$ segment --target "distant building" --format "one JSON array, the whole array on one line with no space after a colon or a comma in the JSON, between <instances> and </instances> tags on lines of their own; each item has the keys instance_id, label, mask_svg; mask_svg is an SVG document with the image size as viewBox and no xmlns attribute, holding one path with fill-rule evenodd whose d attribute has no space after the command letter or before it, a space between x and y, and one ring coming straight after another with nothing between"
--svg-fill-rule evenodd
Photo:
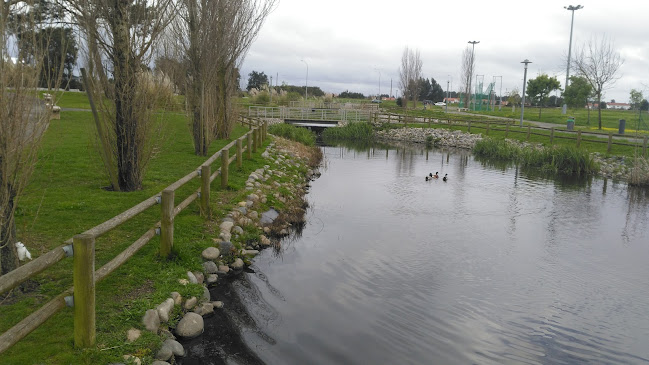
<instances>
[{"instance_id":1,"label":"distant building","mask_svg":"<svg viewBox=\"0 0 649 365\"><path fill-rule=\"evenodd\" d=\"M606 106L606 109L623 110L629 110L631 109L631 105L627 103L616 103L604 102ZM585 107L592 110L593 109L597 109L597 103L590 103Z\"/></svg>"},{"instance_id":2,"label":"distant building","mask_svg":"<svg viewBox=\"0 0 649 365\"><path fill-rule=\"evenodd\" d=\"M448 103L449 104L455 104L459 103L460 99L458 98L444 98L444 102Z\"/></svg>"}]
</instances>

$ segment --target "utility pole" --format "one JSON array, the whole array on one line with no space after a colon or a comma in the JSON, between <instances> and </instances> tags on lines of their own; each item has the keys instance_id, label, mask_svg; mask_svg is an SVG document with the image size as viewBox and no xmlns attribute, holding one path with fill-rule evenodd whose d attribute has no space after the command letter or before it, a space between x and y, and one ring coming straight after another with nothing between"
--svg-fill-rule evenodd
<instances>
[{"instance_id":1,"label":"utility pole","mask_svg":"<svg viewBox=\"0 0 649 365\"><path fill-rule=\"evenodd\" d=\"M574 6L571 5L563 8L572 12L571 21L570 35L569 44L569 50L567 63L566 80L564 88L564 93L567 88L569 80L569 76L571 57L571 50L573 30L574 18L574 14L575 10L578 10L584 7L580 5ZM567 105L564 99L564 103L562 109L562 114L567 114Z\"/></svg>"}]
</instances>

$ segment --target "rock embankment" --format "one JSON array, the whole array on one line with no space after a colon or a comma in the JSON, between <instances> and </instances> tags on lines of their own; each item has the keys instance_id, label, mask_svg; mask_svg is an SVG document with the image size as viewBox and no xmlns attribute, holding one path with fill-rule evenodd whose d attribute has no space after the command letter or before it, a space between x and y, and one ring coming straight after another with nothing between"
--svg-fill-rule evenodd
<instances>
[{"instance_id":1,"label":"rock embankment","mask_svg":"<svg viewBox=\"0 0 649 365\"><path fill-rule=\"evenodd\" d=\"M457 130L453 131L444 129L432 128L399 128L397 129L390 129L376 132L376 136L379 140L392 141L405 141L419 143L425 143L429 142L436 146L452 147L472 149L477 140L482 139L482 135L466 133Z\"/></svg>"},{"instance_id":2,"label":"rock embankment","mask_svg":"<svg viewBox=\"0 0 649 365\"><path fill-rule=\"evenodd\" d=\"M375 134L378 140L423 143L430 143L435 146L454 147L468 149L472 149L477 141L483 139L482 134L472 134L459 131L454 131L443 129L419 128L399 128L379 131ZM632 157L620 156L607 156L603 154L595 152L590 155L600 167L598 175L607 178L619 180L629 180L630 175L635 161ZM522 147L539 148L545 148L540 144L522 142L515 140L508 140L508 142L516 144Z\"/></svg>"}]
</instances>

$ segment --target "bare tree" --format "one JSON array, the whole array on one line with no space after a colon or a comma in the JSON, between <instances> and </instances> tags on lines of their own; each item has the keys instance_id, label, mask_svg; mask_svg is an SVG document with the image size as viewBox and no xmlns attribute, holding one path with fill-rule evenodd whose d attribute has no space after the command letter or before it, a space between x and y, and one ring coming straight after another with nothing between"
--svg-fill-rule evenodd
<instances>
[{"instance_id":1,"label":"bare tree","mask_svg":"<svg viewBox=\"0 0 649 365\"><path fill-rule=\"evenodd\" d=\"M195 152L199 155L205 155L212 140L218 137L228 137L236 119L236 109L232 107L231 101L238 88L238 68L257 35L265 19L275 6L277 0L223 0L215 1L193 0L180 0L178 14L166 38L169 45L165 57L175 59L177 65L183 68L181 74L185 75L186 104L191 121Z\"/></svg>"},{"instance_id":2,"label":"bare tree","mask_svg":"<svg viewBox=\"0 0 649 365\"><path fill-rule=\"evenodd\" d=\"M152 150L153 112L156 98L152 94L156 89L151 85L157 80L151 77L147 70L155 46L173 13L173 0L116 0L112 1L90 0L64 0L65 5L85 35L88 55L87 59L90 72L87 91L96 101L101 113L97 121L98 134L104 149L101 155L109 169L108 174L111 179L113 190L130 191L140 189L144 170ZM109 65L104 69L101 61L106 61Z\"/></svg>"},{"instance_id":3,"label":"bare tree","mask_svg":"<svg viewBox=\"0 0 649 365\"><path fill-rule=\"evenodd\" d=\"M463 52L462 56L461 71L461 89L464 94L465 108L469 108L470 106L472 90L471 89L471 84L475 67L475 61L474 54L468 46Z\"/></svg>"},{"instance_id":4,"label":"bare tree","mask_svg":"<svg viewBox=\"0 0 649 365\"><path fill-rule=\"evenodd\" d=\"M598 128L602 129L601 108L601 100L604 91L614 85L616 81L620 78L618 71L624 62L619 53L615 50L614 43L604 36L600 38L594 37L580 48L576 52L575 59L573 65L575 72L586 79L592 88L597 99L598 111Z\"/></svg>"},{"instance_id":5,"label":"bare tree","mask_svg":"<svg viewBox=\"0 0 649 365\"><path fill-rule=\"evenodd\" d=\"M37 88L47 48L50 44L47 40L50 35L44 33L47 28L42 26L40 14L35 14L35 3L31 1L18 1L11 0L2 2L0 10L0 276L17 268L19 264L15 245L16 239L16 227L14 217L17 205L36 163L38 149L41 139L49 124L50 108L38 97ZM62 69L46 78L50 85L60 85ZM17 35L21 30L25 30L20 41L16 41ZM26 43L32 46L25 47Z\"/></svg>"},{"instance_id":6,"label":"bare tree","mask_svg":"<svg viewBox=\"0 0 649 365\"><path fill-rule=\"evenodd\" d=\"M419 85L418 81L421 77L422 63L419 50L414 51L409 49L408 47L405 47L402 55L401 64L399 71L399 78L401 87L406 102L403 106L407 105L408 98L413 101L413 107L416 108L416 103L419 93Z\"/></svg>"}]
</instances>

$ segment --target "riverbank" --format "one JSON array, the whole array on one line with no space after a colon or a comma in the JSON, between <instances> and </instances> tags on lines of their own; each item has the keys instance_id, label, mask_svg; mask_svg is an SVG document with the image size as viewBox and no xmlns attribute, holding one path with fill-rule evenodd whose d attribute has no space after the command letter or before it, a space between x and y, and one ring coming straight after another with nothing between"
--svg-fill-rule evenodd
<instances>
[{"instance_id":1,"label":"riverbank","mask_svg":"<svg viewBox=\"0 0 649 365\"><path fill-rule=\"evenodd\" d=\"M381 141L395 141L421 143L430 143L436 146L464 148L465 149L473 149L477 141L483 138L482 134L473 134L464 132L457 130L450 130L438 128L399 128L375 131L375 137ZM634 162L634 158L623 156L611 156L596 152L589 154L599 166L598 175L602 177L620 180L629 181L633 170ZM521 147L545 148L541 143L531 143L523 142L511 139L505 139L510 143L515 144ZM641 169L649 170L646 160L640 159Z\"/></svg>"},{"instance_id":2,"label":"riverbank","mask_svg":"<svg viewBox=\"0 0 649 365\"><path fill-rule=\"evenodd\" d=\"M304 222L306 203L304 199L310 180L318 176L317 168L322 157L319 149L307 147L299 143L277 137L262 154L266 164L250 174L244 188L247 197L235 205L221 218L210 221L206 227L206 234L212 236L213 244L201 252L203 271L187 271L187 277L178 279L179 284L186 282L203 285L207 293L202 298L178 298L177 292L170 295L174 302L176 316L151 329L165 338L162 348L156 350L153 356L156 365L175 364L194 364L209 358L211 363L220 364L235 362L241 364L257 364L261 362L247 346L241 337L241 327L253 325L233 286L259 251L266 248L280 250L279 239L301 229ZM197 326L189 332L183 329L185 322L192 322ZM176 343L182 347L182 351L172 351L168 343ZM125 354L130 359L136 362L137 354ZM146 317L143 323L146 328Z\"/></svg>"}]
</instances>

